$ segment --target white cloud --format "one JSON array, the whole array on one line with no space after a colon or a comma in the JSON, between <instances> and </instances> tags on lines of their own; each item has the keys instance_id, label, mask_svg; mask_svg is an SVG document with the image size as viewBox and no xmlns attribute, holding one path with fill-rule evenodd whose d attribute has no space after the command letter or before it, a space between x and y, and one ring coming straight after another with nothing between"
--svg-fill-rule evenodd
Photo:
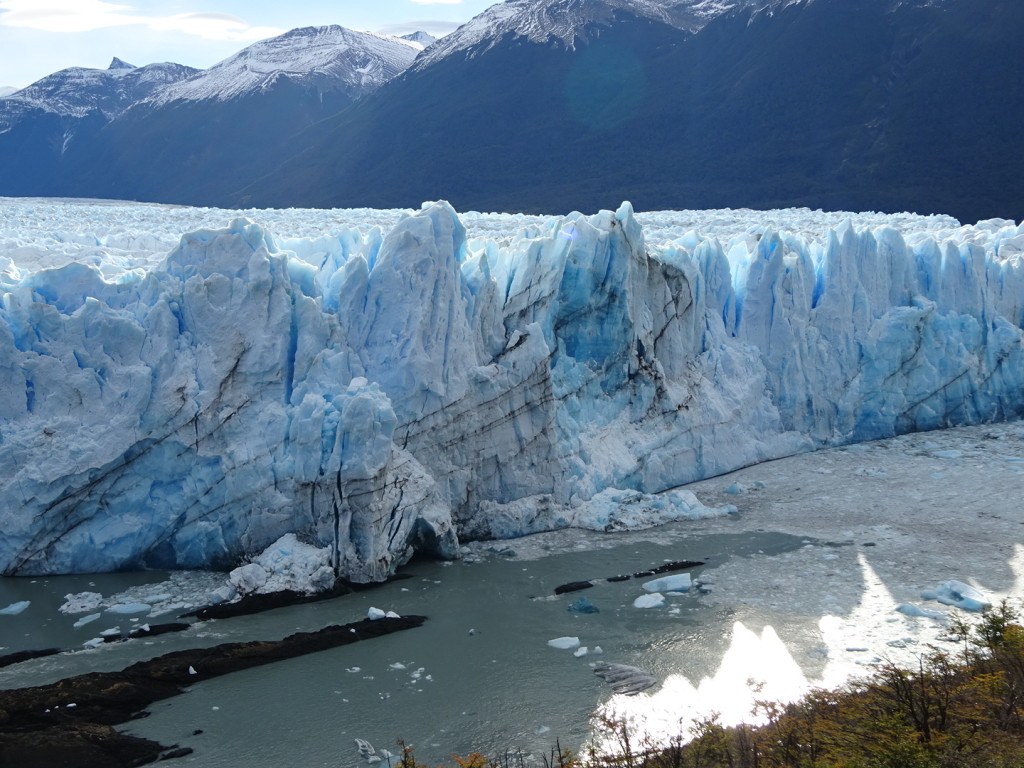
<instances>
[{"instance_id":1,"label":"white cloud","mask_svg":"<svg viewBox=\"0 0 1024 768\"><path fill-rule=\"evenodd\" d=\"M158 17L144 16L133 13L133 6L113 3L104 0L0 0L0 26L19 27L54 32L86 32L109 27L141 25L156 31L178 32L207 39L241 41L256 40L284 33L282 29L250 26L245 20L228 14L216 13L192 13Z\"/></svg>"},{"instance_id":2,"label":"white cloud","mask_svg":"<svg viewBox=\"0 0 1024 768\"><path fill-rule=\"evenodd\" d=\"M146 24L151 28L158 31L177 31L207 39L224 40L257 40L282 34L285 30L268 27L253 27L239 17L221 13L191 13L151 19Z\"/></svg>"},{"instance_id":3,"label":"white cloud","mask_svg":"<svg viewBox=\"0 0 1024 768\"><path fill-rule=\"evenodd\" d=\"M16 27L21 27L58 32L84 32L110 26L116 26L134 22L133 18L122 12L131 10L130 6L120 5L99 0L0 0L0 25Z\"/></svg>"}]
</instances>

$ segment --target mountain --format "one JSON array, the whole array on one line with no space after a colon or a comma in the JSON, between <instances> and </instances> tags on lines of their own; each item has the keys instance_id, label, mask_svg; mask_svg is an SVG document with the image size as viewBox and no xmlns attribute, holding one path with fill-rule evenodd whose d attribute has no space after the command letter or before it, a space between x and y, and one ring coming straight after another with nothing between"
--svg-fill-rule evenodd
<instances>
[{"instance_id":1,"label":"mountain","mask_svg":"<svg viewBox=\"0 0 1024 768\"><path fill-rule=\"evenodd\" d=\"M463 209L530 211L594 210L628 197L640 209L799 206L950 213L965 221L1024 215L1024 159L1016 127L1024 120L1024 51L1013 36L1024 24L1024 4L1010 0L507 0L435 42L385 37L330 27L300 29L254 45L207 71L163 85L135 102L110 90L139 71L119 65L65 89L39 86L29 103L16 94L0 102L0 110L28 109L37 124L18 117L24 128L0 134L0 194L83 196L229 206L416 206L425 199L448 199ZM71 131L63 113L81 110Z\"/></svg>"},{"instance_id":2,"label":"mountain","mask_svg":"<svg viewBox=\"0 0 1024 768\"><path fill-rule=\"evenodd\" d=\"M20 89L8 86L0 86L0 98L3 98L15 92Z\"/></svg>"},{"instance_id":3,"label":"mountain","mask_svg":"<svg viewBox=\"0 0 1024 768\"><path fill-rule=\"evenodd\" d=\"M0 195L58 195L63 193L62 178L67 153L78 146L87 147L100 129L121 114L131 105L148 97L160 88L192 76L199 70L174 63L160 63L137 68L114 57L109 69L69 68L50 75L0 100Z\"/></svg>"},{"instance_id":4,"label":"mountain","mask_svg":"<svg viewBox=\"0 0 1024 768\"><path fill-rule=\"evenodd\" d=\"M438 39L428 33L421 31L416 32L401 36L402 39L418 44L424 48L430 45Z\"/></svg>"},{"instance_id":5,"label":"mountain","mask_svg":"<svg viewBox=\"0 0 1024 768\"><path fill-rule=\"evenodd\" d=\"M400 38L354 31L338 26L327 26L295 29L277 37L257 42L231 57L185 81L162 89L149 100L147 106L158 107L178 101L229 101L272 90L285 81L296 87L322 95L339 92L351 100L374 90L406 69L422 49L422 45Z\"/></svg>"},{"instance_id":6,"label":"mountain","mask_svg":"<svg viewBox=\"0 0 1024 768\"><path fill-rule=\"evenodd\" d=\"M620 15L656 21L693 33L714 18L742 7L760 7L782 0L507 0L492 6L444 38L416 62L413 69L422 69L460 51L475 56L499 45L502 40L510 37L518 40L544 44L555 42L572 49L577 39L584 40L591 36L593 25L607 25Z\"/></svg>"},{"instance_id":7,"label":"mountain","mask_svg":"<svg viewBox=\"0 0 1024 768\"><path fill-rule=\"evenodd\" d=\"M148 97L159 89L194 75L198 70L178 64L166 63L135 67L115 57L107 69L69 68L47 76L25 88L12 93L0 105L0 128L13 127L27 112L40 111L66 117L83 117L96 111L109 120L117 116L130 106Z\"/></svg>"},{"instance_id":8,"label":"mountain","mask_svg":"<svg viewBox=\"0 0 1024 768\"><path fill-rule=\"evenodd\" d=\"M515 0L495 6L425 51L404 75L294 143L302 151L222 203L331 206L414 206L424 199L449 199L462 209L548 211L601 208L628 197L641 209L800 205L852 210L872 209L951 213L964 220L1023 216L1024 191L1014 180L1024 174L1016 127L1024 118L1024 50L1014 42L1015 30L1024 28L1024 5L1010 0L793 0L765 5L688 3L678 7L635 0ZM665 10L709 13L688 30Z\"/></svg>"},{"instance_id":9,"label":"mountain","mask_svg":"<svg viewBox=\"0 0 1024 768\"><path fill-rule=\"evenodd\" d=\"M0 122L7 114L8 134L0 134L0 158L12 157L9 172L0 172L0 194L133 198L173 202L202 202L241 184L269 167L289 149L288 137L347 106L404 70L424 47L418 42L331 26L298 29L252 45L205 71L183 68L160 78L161 68L178 65L155 65L136 69L116 59L108 71L74 69L54 74L0 102ZM75 132L67 129L68 114L78 121Z\"/></svg>"},{"instance_id":10,"label":"mountain","mask_svg":"<svg viewBox=\"0 0 1024 768\"><path fill-rule=\"evenodd\" d=\"M330 26L297 29L271 39L260 41L194 77L158 91L100 131L91 146L81 146L66 159L67 193L75 196L127 198L164 202L211 203L283 161L294 148L294 135L306 129L311 141L318 123L360 99L405 69L422 49L419 43Z\"/></svg>"}]
</instances>

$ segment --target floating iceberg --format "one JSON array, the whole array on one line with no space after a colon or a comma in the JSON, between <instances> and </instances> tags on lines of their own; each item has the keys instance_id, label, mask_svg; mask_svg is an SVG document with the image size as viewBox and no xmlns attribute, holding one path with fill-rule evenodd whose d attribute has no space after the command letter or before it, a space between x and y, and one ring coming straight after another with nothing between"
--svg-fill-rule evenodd
<instances>
[{"instance_id":1,"label":"floating iceberg","mask_svg":"<svg viewBox=\"0 0 1024 768\"><path fill-rule=\"evenodd\" d=\"M586 597L581 597L569 604L567 611L579 614L591 614L600 612L600 609L596 606Z\"/></svg>"},{"instance_id":2,"label":"floating iceberg","mask_svg":"<svg viewBox=\"0 0 1024 768\"><path fill-rule=\"evenodd\" d=\"M635 695L657 684L657 678L647 671L636 667L620 664L613 664L599 663L594 665L593 670L596 675L613 686L614 693L629 695Z\"/></svg>"},{"instance_id":3,"label":"floating iceberg","mask_svg":"<svg viewBox=\"0 0 1024 768\"><path fill-rule=\"evenodd\" d=\"M935 600L943 604L959 608L966 611L979 612L983 611L991 606L991 602L986 599L982 592L971 586L960 581L950 580L940 584L934 589L922 591L921 598L929 600Z\"/></svg>"},{"instance_id":4,"label":"floating iceberg","mask_svg":"<svg viewBox=\"0 0 1024 768\"><path fill-rule=\"evenodd\" d=\"M795 452L944 426L1001 419L1024 414L1024 227L998 220L960 229L948 220L872 215L845 222L814 212L732 213L718 236L683 229L711 217L633 213L629 205L590 216L495 218L507 230L488 231L482 214L465 216L485 237L471 237L452 207L439 202L412 215L361 213L384 226L279 240L250 219L188 233L161 262L142 246L136 269L124 235L118 252L89 235L92 257L69 262L43 253L71 246L48 233L45 248L10 237L0 243L0 568L5 575L86 572L138 567L230 569L291 533L328 554L323 569L355 581L383 580L417 551L454 559L462 538L497 538L574 525L608 530L731 511L704 507L678 485ZM238 585L260 589L261 573L251 568ZM280 213L266 212L277 227L287 226Z\"/></svg>"},{"instance_id":5,"label":"floating iceberg","mask_svg":"<svg viewBox=\"0 0 1024 768\"><path fill-rule=\"evenodd\" d=\"M661 592L686 592L690 590L692 586L692 581L689 573L683 573L666 576L643 583L642 586L646 591L654 593Z\"/></svg>"},{"instance_id":6,"label":"floating iceberg","mask_svg":"<svg viewBox=\"0 0 1024 768\"><path fill-rule=\"evenodd\" d=\"M547 644L551 647L563 650L568 650L580 647L580 639L576 637L565 636L549 640Z\"/></svg>"},{"instance_id":7,"label":"floating iceberg","mask_svg":"<svg viewBox=\"0 0 1024 768\"><path fill-rule=\"evenodd\" d=\"M117 614L149 613L153 607L149 604L141 603L117 603L106 608L107 612Z\"/></svg>"},{"instance_id":8,"label":"floating iceberg","mask_svg":"<svg viewBox=\"0 0 1024 768\"><path fill-rule=\"evenodd\" d=\"M654 593L640 596L633 601L633 607L644 609L660 607L666 604L665 596L659 592Z\"/></svg>"},{"instance_id":9,"label":"floating iceberg","mask_svg":"<svg viewBox=\"0 0 1024 768\"><path fill-rule=\"evenodd\" d=\"M73 627L76 628L80 628L100 618L102 614L100 613L93 613L80 618L74 622Z\"/></svg>"},{"instance_id":10,"label":"floating iceberg","mask_svg":"<svg viewBox=\"0 0 1024 768\"><path fill-rule=\"evenodd\" d=\"M102 593L86 591L79 593L65 595L65 603L60 606L59 611L65 614L85 613L94 610L99 607L103 599Z\"/></svg>"}]
</instances>

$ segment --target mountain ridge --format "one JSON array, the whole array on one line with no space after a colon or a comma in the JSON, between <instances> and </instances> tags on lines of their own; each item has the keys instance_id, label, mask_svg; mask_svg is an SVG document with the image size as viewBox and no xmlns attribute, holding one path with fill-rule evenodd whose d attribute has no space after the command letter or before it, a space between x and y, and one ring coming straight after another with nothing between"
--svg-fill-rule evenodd
<instances>
[{"instance_id":1,"label":"mountain ridge","mask_svg":"<svg viewBox=\"0 0 1024 768\"><path fill-rule=\"evenodd\" d=\"M271 87L275 79L286 76L302 86L337 90L347 88L357 95L373 90L406 69L423 47L415 42L390 36L352 30L336 25L294 29L282 35L255 43L187 80L162 89L145 101L152 106L161 106L176 101L226 100Z\"/></svg>"}]
</instances>

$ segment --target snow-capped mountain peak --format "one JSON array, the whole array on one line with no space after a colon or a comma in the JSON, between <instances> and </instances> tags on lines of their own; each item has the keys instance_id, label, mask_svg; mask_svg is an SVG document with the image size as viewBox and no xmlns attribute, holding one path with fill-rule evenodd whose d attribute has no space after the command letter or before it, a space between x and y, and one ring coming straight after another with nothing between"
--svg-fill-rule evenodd
<instances>
[{"instance_id":1,"label":"snow-capped mountain peak","mask_svg":"<svg viewBox=\"0 0 1024 768\"><path fill-rule=\"evenodd\" d=\"M425 48L435 42L438 38L423 31L417 31L406 35L402 35L401 39L416 43Z\"/></svg>"},{"instance_id":2,"label":"snow-capped mountain peak","mask_svg":"<svg viewBox=\"0 0 1024 768\"><path fill-rule=\"evenodd\" d=\"M53 73L6 97L0 110L0 127L10 123L28 110L39 110L69 117L81 117L97 111L110 119L165 85L185 79L199 70L174 63L158 63L136 68L116 58L108 69L73 67Z\"/></svg>"},{"instance_id":3,"label":"snow-capped mountain peak","mask_svg":"<svg viewBox=\"0 0 1024 768\"><path fill-rule=\"evenodd\" d=\"M260 41L189 79L161 90L148 102L156 106L176 101L227 100L266 89L283 76L302 85L333 90L344 87L357 95L376 88L405 70L422 49L422 45L410 40L332 25L295 29L276 37Z\"/></svg>"},{"instance_id":4,"label":"snow-capped mountain peak","mask_svg":"<svg viewBox=\"0 0 1024 768\"><path fill-rule=\"evenodd\" d=\"M586 25L609 23L618 12L658 21L691 32L696 31L712 19L739 7L768 5L774 0L507 0L491 7L433 45L430 51L417 60L414 68L421 69L458 51L489 47L508 34L535 42L557 39L571 49L576 38L583 35Z\"/></svg>"}]
</instances>

